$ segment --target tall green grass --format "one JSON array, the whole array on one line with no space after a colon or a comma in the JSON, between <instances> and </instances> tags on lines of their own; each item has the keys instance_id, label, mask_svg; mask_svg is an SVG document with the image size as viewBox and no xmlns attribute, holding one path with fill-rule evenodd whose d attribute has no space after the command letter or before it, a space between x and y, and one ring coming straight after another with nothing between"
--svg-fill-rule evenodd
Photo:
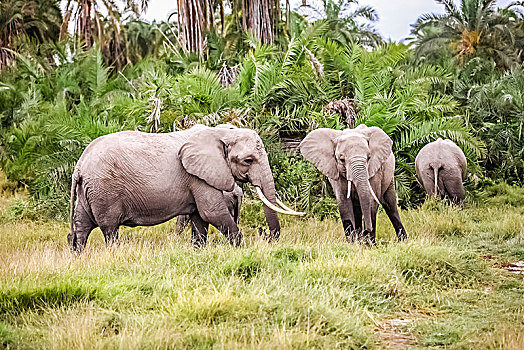
<instances>
[{"instance_id":1,"label":"tall green grass","mask_svg":"<svg viewBox=\"0 0 524 350\"><path fill-rule=\"evenodd\" d=\"M282 217L282 236L278 243L269 245L258 236L258 218L247 218L260 204L248 200L243 209L241 225L245 236L242 248L233 249L215 229L211 231L208 247L197 251L190 246L189 230L177 237L172 222L148 228L121 228L121 245L107 250L98 229L92 233L85 253L79 257L72 255L66 243L67 223L4 219L0 225L0 342L6 348L92 349L101 348L240 348L388 348L398 340L398 346L449 348L519 348L523 346L524 284L521 276L511 274L500 268L502 262L520 260L524 250L524 213L517 202L496 205L520 190L508 187L484 204L467 204L463 211L440 202L428 201L421 208L400 212L410 238L407 243L396 244L393 229L382 210L378 218L377 247L367 248L345 242L340 222L329 217L324 220ZM4 214L10 195L0 199ZM402 343L399 334L408 334L407 342Z\"/></svg>"}]
</instances>

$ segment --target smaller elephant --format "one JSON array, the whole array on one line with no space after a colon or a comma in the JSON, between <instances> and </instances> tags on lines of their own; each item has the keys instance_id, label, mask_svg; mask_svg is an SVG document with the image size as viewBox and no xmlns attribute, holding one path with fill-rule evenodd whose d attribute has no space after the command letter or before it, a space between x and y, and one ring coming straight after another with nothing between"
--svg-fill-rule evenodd
<instances>
[{"instance_id":1,"label":"smaller elephant","mask_svg":"<svg viewBox=\"0 0 524 350\"><path fill-rule=\"evenodd\" d=\"M242 201L244 193L242 187L242 183L236 183L233 191L222 191L223 196L223 200L226 204L228 210L236 223L238 224L238 220L240 213L240 208ZM191 217L190 215L181 215L177 217L176 231L179 236L182 233L184 229L190 221ZM194 223L192 221L192 236L196 235ZM203 242L205 245L205 237Z\"/></svg>"},{"instance_id":2,"label":"smaller elephant","mask_svg":"<svg viewBox=\"0 0 524 350\"><path fill-rule=\"evenodd\" d=\"M463 202L465 194L463 183L466 175L467 167L467 160L462 150L452 141L439 139L424 146L418 154L415 160L415 165L417 177L420 182L429 196L438 195L440 198L449 197L454 204L459 205Z\"/></svg>"}]
</instances>

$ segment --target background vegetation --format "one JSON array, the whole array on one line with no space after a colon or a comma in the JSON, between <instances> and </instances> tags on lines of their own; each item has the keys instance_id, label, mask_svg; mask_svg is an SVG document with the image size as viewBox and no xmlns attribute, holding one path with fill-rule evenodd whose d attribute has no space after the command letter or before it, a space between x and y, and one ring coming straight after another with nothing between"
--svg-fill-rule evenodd
<instances>
[{"instance_id":1,"label":"background vegetation","mask_svg":"<svg viewBox=\"0 0 524 350\"><path fill-rule=\"evenodd\" d=\"M227 122L257 130L267 144L278 190L282 197L321 216L333 214L333 201L325 180L311 165L296 154L293 146L312 129L322 127L342 129L364 123L381 127L392 137L397 161L396 182L401 206L418 204L423 198L414 175L414 157L423 145L440 137L450 138L464 150L469 161L470 186L501 180L520 184L523 179L523 145L522 137L524 76L521 53L524 41L522 3L497 10L494 1L467 0L457 7L452 1L443 1L446 15L423 14L414 26L410 45L383 42L371 25L378 18L373 7L358 7L356 1L325 1L305 4L298 13L273 1L252 2L273 15L273 22L244 22L252 9L234 1L224 8L222 1L179 1L180 10L170 23L146 23L137 18L148 2L128 2L123 13L113 6L105 9L110 15L101 15L102 2L69 2L64 14L60 13L57 2L46 0L2 1L0 84L1 145L0 164L8 178L27 188L40 214L60 218L66 213L70 175L77 159L87 144L98 136L126 129L165 132L191 127L195 122L211 125ZM184 15L187 6L196 6L202 11L200 20L190 23ZM201 43L186 35L192 30L201 31ZM271 37L259 27L271 25ZM74 32L66 30L74 22Z\"/></svg>"}]
</instances>

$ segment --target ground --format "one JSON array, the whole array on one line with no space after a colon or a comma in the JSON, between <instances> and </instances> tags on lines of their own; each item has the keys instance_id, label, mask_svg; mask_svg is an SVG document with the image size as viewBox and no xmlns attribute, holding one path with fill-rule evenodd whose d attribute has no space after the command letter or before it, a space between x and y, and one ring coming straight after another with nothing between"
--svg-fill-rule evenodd
<instances>
[{"instance_id":1,"label":"ground","mask_svg":"<svg viewBox=\"0 0 524 350\"><path fill-rule=\"evenodd\" d=\"M335 219L295 218L282 216L282 236L278 243L269 245L258 237L256 226L263 218L260 204L248 200L243 212L242 226L245 238L242 248L232 248L216 230L211 233L208 247L197 251L190 247L189 231L176 237L174 222L148 228L122 228L120 246L106 250L100 230L93 231L84 254L76 258L67 247L68 223L15 219L12 203L21 203L13 195L4 193L0 203L0 347L58 349L137 348L191 348L204 349L369 348L524 349L524 279L518 268L524 259L524 190L500 185L479 199L467 201L463 210L430 200L420 208L401 211L401 216L408 231L409 242L395 243L393 228L383 212L379 213L377 247L367 248L350 244L344 241L341 224Z\"/></svg>"}]
</instances>

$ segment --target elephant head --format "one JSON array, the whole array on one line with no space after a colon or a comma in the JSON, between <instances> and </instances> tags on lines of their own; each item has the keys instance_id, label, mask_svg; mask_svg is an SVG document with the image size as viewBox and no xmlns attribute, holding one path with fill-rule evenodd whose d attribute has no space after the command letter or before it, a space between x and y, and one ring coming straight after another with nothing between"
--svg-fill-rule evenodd
<instances>
[{"instance_id":1,"label":"elephant head","mask_svg":"<svg viewBox=\"0 0 524 350\"><path fill-rule=\"evenodd\" d=\"M303 214L294 211L284 206L284 210L276 205L282 203L277 199L274 181L265 149L262 141L257 133L253 130L228 126L217 127L213 128L198 126L179 150L179 156L183 166L188 173L201 179L211 186L221 191L233 191L235 187L235 182L249 182L255 186L257 193L263 201L266 219L270 230L270 239L277 239L280 233L279 219L276 212L295 215Z\"/></svg>"},{"instance_id":2,"label":"elephant head","mask_svg":"<svg viewBox=\"0 0 524 350\"><path fill-rule=\"evenodd\" d=\"M332 180L341 181L347 181L347 199L351 194L352 184L357 192L364 220L364 229L371 232L372 228L371 207L374 201L380 203L370 183L370 179L380 174L382 165L392 153L392 141L383 130L377 127L368 127L363 124L354 129L347 129L342 131L322 128L313 131L300 143L300 150L304 157L314 164L323 174Z\"/></svg>"}]
</instances>

